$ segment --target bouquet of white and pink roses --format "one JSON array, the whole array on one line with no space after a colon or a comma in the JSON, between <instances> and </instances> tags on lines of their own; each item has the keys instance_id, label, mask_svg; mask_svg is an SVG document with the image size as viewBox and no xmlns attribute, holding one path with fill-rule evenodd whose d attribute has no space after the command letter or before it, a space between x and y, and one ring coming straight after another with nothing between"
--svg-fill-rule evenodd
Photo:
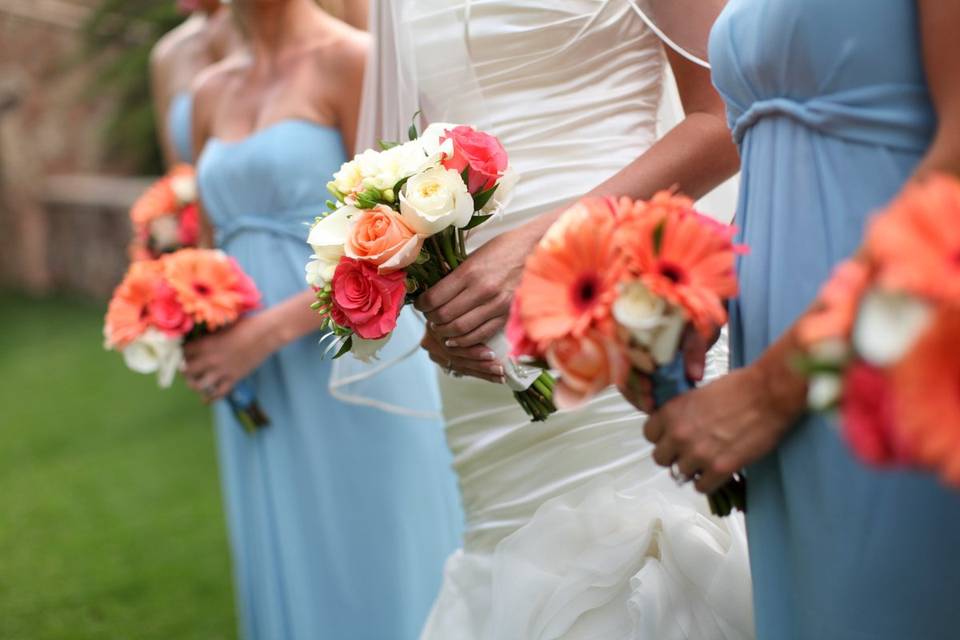
<instances>
[{"instance_id":1,"label":"bouquet of white and pink roses","mask_svg":"<svg viewBox=\"0 0 960 640\"><path fill-rule=\"evenodd\" d=\"M121 352L128 367L133 371L146 374L156 373L161 387L169 387L184 361L183 346L187 341L216 331L236 321L242 315L259 307L260 295L255 285L234 260L218 250L184 249L155 259L133 262L109 303L104 329L105 348ZM233 388L227 399L241 423L249 430L268 425L269 421L259 406L248 383L244 380Z\"/></svg>"},{"instance_id":2,"label":"bouquet of white and pink roses","mask_svg":"<svg viewBox=\"0 0 960 640\"><path fill-rule=\"evenodd\" d=\"M163 254L185 248L196 247L199 239L200 222L195 171L190 165L177 165L165 176L152 185L134 204L129 214L133 228L133 240L130 247L131 260L146 260L159 258Z\"/></svg>"},{"instance_id":3,"label":"bouquet of white and pink roses","mask_svg":"<svg viewBox=\"0 0 960 640\"><path fill-rule=\"evenodd\" d=\"M466 234L498 213L509 199L512 183L507 153L496 137L465 125L432 124L419 137L415 127L411 127L409 143L381 143L381 151L367 150L342 166L328 186L335 199L328 203L331 211L314 222L307 240L315 252L307 268L307 281L317 292L316 310L322 315L335 358L350 352L361 358L374 357L396 326L401 309L467 260ZM521 404L535 420L542 420L555 410L552 400L553 381L548 374L530 374L504 356L507 376Z\"/></svg>"}]
</instances>

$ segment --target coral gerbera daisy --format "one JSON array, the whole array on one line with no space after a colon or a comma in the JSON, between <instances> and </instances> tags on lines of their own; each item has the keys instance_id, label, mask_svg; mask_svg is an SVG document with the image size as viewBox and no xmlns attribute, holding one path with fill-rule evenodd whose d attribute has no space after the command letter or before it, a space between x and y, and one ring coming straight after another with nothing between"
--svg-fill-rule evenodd
<instances>
[{"instance_id":1,"label":"coral gerbera daisy","mask_svg":"<svg viewBox=\"0 0 960 640\"><path fill-rule=\"evenodd\" d=\"M921 183L908 185L883 214L877 217L870 226L867 238L867 249L871 257L878 263L880 283L891 290L900 290L952 304L960 304L960 181L947 175L936 175Z\"/></svg>"},{"instance_id":2,"label":"coral gerbera daisy","mask_svg":"<svg viewBox=\"0 0 960 640\"><path fill-rule=\"evenodd\" d=\"M256 290L233 259L218 251L197 249L185 249L168 255L163 259L165 274L170 285L176 290L178 298L183 307L196 321L212 331L233 322L244 312L256 307L258 302Z\"/></svg>"},{"instance_id":3,"label":"coral gerbera daisy","mask_svg":"<svg viewBox=\"0 0 960 640\"><path fill-rule=\"evenodd\" d=\"M584 199L564 213L528 259L522 282L517 292L519 316L528 336L544 351L553 341L569 336L581 336L591 327L613 330L610 322L611 306L616 296L616 287L622 269L616 253L613 240L617 205L612 199Z\"/></svg>"},{"instance_id":4,"label":"coral gerbera daisy","mask_svg":"<svg viewBox=\"0 0 960 640\"><path fill-rule=\"evenodd\" d=\"M838 265L831 278L822 288L818 300L819 308L802 319L798 327L801 343L812 345L828 339L848 339L852 331L861 299L870 282L870 271L866 265L856 260L849 260Z\"/></svg>"},{"instance_id":5,"label":"coral gerbera daisy","mask_svg":"<svg viewBox=\"0 0 960 640\"><path fill-rule=\"evenodd\" d=\"M155 260L132 263L124 279L116 289L109 305L105 321L104 332L108 348L122 348L141 336L150 325L150 305L154 298L155 292L162 282L163 267Z\"/></svg>"},{"instance_id":6,"label":"coral gerbera daisy","mask_svg":"<svg viewBox=\"0 0 960 640\"><path fill-rule=\"evenodd\" d=\"M733 228L719 223L696 212L690 199L667 192L659 192L650 201L628 214L618 235L618 247L627 260L630 270L652 293L685 310L692 323L706 335L727 322L724 300L736 296L738 289L734 258L740 249L732 242Z\"/></svg>"},{"instance_id":7,"label":"coral gerbera daisy","mask_svg":"<svg viewBox=\"0 0 960 640\"><path fill-rule=\"evenodd\" d=\"M960 310L953 308L942 308L937 314L932 324L903 359L891 369L892 387L895 391L895 408L898 428L909 443L920 463L938 468L944 479L952 485L960 487L960 357Z\"/></svg>"}]
</instances>

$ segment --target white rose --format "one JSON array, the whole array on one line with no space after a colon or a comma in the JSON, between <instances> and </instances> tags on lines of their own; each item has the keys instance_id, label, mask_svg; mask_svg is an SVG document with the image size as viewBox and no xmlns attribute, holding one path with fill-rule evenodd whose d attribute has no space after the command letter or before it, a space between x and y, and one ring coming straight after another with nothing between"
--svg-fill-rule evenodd
<instances>
[{"instance_id":1,"label":"white rose","mask_svg":"<svg viewBox=\"0 0 960 640\"><path fill-rule=\"evenodd\" d=\"M355 335L352 338L351 355L362 362L369 364L378 360L380 351L386 344L390 338L390 335L378 340L367 340Z\"/></svg>"},{"instance_id":2,"label":"white rose","mask_svg":"<svg viewBox=\"0 0 960 640\"><path fill-rule=\"evenodd\" d=\"M653 295L641 282L633 282L623 286L613 307L613 314L618 323L629 331L634 340L649 351L655 362L663 366L673 361L678 351L686 320L681 310L670 306L662 299Z\"/></svg>"},{"instance_id":3,"label":"white rose","mask_svg":"<svg viewBox=\"0 0 960 640\"><path fill-rule=\"evenodd\" d=\"M150 223L149 232L154 245L158 251L163 252L174 249L179 246L179 223L175 216L171 215L166 215L153 219Z\"/></svg>"},{"instance_id":4,"label":"white rose","mask_svg":"<svg viewBox=\"0 0 960 640\"><path fill-rule=\"evenodd\" d=\"M503 175L498 182L498 186L492 197L483 208L480 213L484 215L500 216L509 205L512 199L515 188L519 180L519 175L513 168L508 166Z\"/></svg>"},{"instance_id":5,"label":"white rose","mask_svg":"<svg viewBox=\"0 0 960 640\"><path fill-rule=\"evenodd\" d=\"M177 199L181 205L185 205L195 202L197 198L197 190L196 179L191 176L177 176L171 179L170 185Z\"/></svg>"},{"instance_id":6,"label":"white rose","mask_svg":"<svg viewBox=\"0 0 960 640\"><path fill-rule=\"evenodd\" d=\"M842 392L842 381L839 375L832 373L822 373L814 376L810 381L808 389L808 404L810 408L816 411L824 411L830 409L835 406L840 399Z\"/></svg>"},{"instance_id":7,"label":"white rose","mask_svg":"<svg viewBox=\"0 0 960 640\"><path fill-rule=\"evenodd\" d=\"M438 164L439 160L429 158L422 147L416 140L400 145L379 153L375 163L375 172L371 175L365 175L364 184L368 186L372 186L381 191L391 189L403 179L416 174Z\"/></svg>"},{"instance_id":8,"label":"white rose","mask_svg":"<svg viewBox=\"0 0 960 640\"><path fill-rule=\"evenodd\" d=\"M314 223L310 230L307 242L311 245L314 252L312 260L307 266L307 283L321 288L332 279L335 270L344 254L344 246L352 225L352 219L361 212L352 206L343 206Z\"/></svg>"},{"instance_id":9,"label":"white rose","mask_svg":"<svg viewBox=\"0 0 960 640\"><path fill-rule=\"evenodd\" d=\"M451 226L461 228L469 224L473 214L473 199L459 174L455 171L437 167L426 171L411 178L406 184L400 196L401 215L415 232L428 236L433 235Z\"/></svg>"},{"instance_id":10,"label":"white rose","mask_svg":"<svg viewBox=\"0 0 960 640\"><path fill-rule=\"evenodd\" d=\"M150 328L139 338L123 349L123 354L126 365L135 372L146 374L157 373L160 387L169 387L183 359L180 339L170 337L154 328Z\"/></svg>"},{"instance_id":11,"label":"white rose","mask_svg":"<svg viewBox=\"0 0 960 640\"><path fill-rule=\"evenodd\" d=\"M334 174L332 184L333 188L338 192L345 197L351 195L360 188L363 180L363 176L358 155L354 160L344 163L338 171Z\"/></svg>"},{"instance_id":12,"label":"white rose","mask_svg":"<svg viewBox=\"0 0 960 640\"><path fill-rule=\"evenodd\" d=\"M449 139L441 143L440 141L447 131L454 129L459 125L448 123L434 123L429 125L417 140L427 156L432 156L436 154L443 153L451 157L454 153L453 141Z\"/></svg>"},{"instance_id":13,"label":"white rose","mask_svg":"<svg viewBox=\"0 0 960 640\"><path fill-rule=\"evenodd\" d=\"M877 367L884 367L894 364L904 356L928 327L932 318L932 311L926 302L906 294L885 292L880 290L873 290L865 295L860 305L853 331L853 343L856 350L865 361Z\"/></svg>"}]
</instances>

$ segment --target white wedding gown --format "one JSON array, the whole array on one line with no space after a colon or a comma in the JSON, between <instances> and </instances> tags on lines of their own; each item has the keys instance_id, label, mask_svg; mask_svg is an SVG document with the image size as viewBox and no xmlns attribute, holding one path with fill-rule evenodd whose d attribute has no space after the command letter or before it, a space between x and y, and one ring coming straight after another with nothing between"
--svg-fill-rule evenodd
<instances>
[{"instance_id":1,"label":"white wedding gown","mask_svg":"<svg viewBox=\"0 0 960 640\"><path fill-rule=\"evenodd\" d=\"M753 638L751 587L743 518L713 519L705 499L689 487L680 488L651 459L652 446L642 436L643 417L612 389L579 410L557 414L544 423L530 423L505 386L440 375L449 444L460 483L467 525L463 548L447 562L443 586L422 636L423 640L737 640ZM416 109L406 104L414 86L427 121L467 122L499 136L520 179L507 215L479 229L471 240L473 246L580 196L630 163L656 140L666 63L660 39L625 0L409 0L400 8L395 1L374 6L373 27L382 47L367 79L368 101L380 96L365 117L391 120L390 111L399 109L399 123L380 128L387 140ZM726 352L711 354L710 375L719 375L726 370Z\"/></svg>"}]
</instances>

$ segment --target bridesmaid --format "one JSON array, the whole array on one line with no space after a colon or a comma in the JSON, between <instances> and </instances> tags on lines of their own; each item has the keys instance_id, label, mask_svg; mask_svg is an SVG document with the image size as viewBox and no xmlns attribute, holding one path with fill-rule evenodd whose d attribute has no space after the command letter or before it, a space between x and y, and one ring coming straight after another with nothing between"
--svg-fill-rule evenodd
<instances>
[{"instance_id":1,"label":"bridesmaid","mask_svg":"<svg viewBox=\"0 0 960 640\"><path fill-rule=\"evenodd\" d=\"M181 10L192 13L189 18L162 38L151 52L150 69L155 113L157 117L161 148L167 166L192 161L190 120L191 108L190 86L202 70L224 58L241 45L228 11L221 11L221 0L181 0L177 3Z\"/></svg>"},{"instance_id":2,"label":"bridesmaid","mask_svg":"<svg viewBox=\"0 0 960 640\"><path fill-rule=\"evenodd\" d=\"M190 386L211 400L220 400L239 379L249 379L272 424L252 436L245 433L222 401L216 404L217 437L244 637L256 640L412 640L417 637L439 585L445 557L456 547L462 518L439 419L411 418L415 411L438 413L438 396L429 362L418 355L388 369L377 382L390 411L341 403L327 392L332 363L323 359L317 314L308 308L314 296L305 286L304 268L309 256L306 222L325 209L326 183L353 149L368 36L331 17L310 0L234 0L233 7L250 54L232 57L204 73L195 86L194 135L201 198L219 246L236 259L262 290L265 310L188 347L186 373ZM393 340L415 344L417 326L407 324Z\"/></svg>"},{"instance_id":3,"label":"bridesmaid","mask_svg":"<svg viewBox=\"0 0 960 640\"><path fill-rule=\"evenodd\" d=\"M910 180L938 170L960 174L960 38L960 3L956 0L731 0L713 31L711 47L714 81L726 99L733 133L742 151L743 171L738 223L752 252L739 264L743 296L732 308L731 340L737 372L671 403L647 423L646 435L657 444L655 458L663 465L674 463L705 492L717 487L734 469L749 464L749 537L752 556L758 636L762 639L888 640L956 638L960 624L956 595L960 590L960 495L941 486L932 475L908 471L874 471L855 462L828 419L805 415L805 383L789 366L798 348L793 327L838 262L857 252L869 213L884 205Z\"/></svg>"}]
</instances>

